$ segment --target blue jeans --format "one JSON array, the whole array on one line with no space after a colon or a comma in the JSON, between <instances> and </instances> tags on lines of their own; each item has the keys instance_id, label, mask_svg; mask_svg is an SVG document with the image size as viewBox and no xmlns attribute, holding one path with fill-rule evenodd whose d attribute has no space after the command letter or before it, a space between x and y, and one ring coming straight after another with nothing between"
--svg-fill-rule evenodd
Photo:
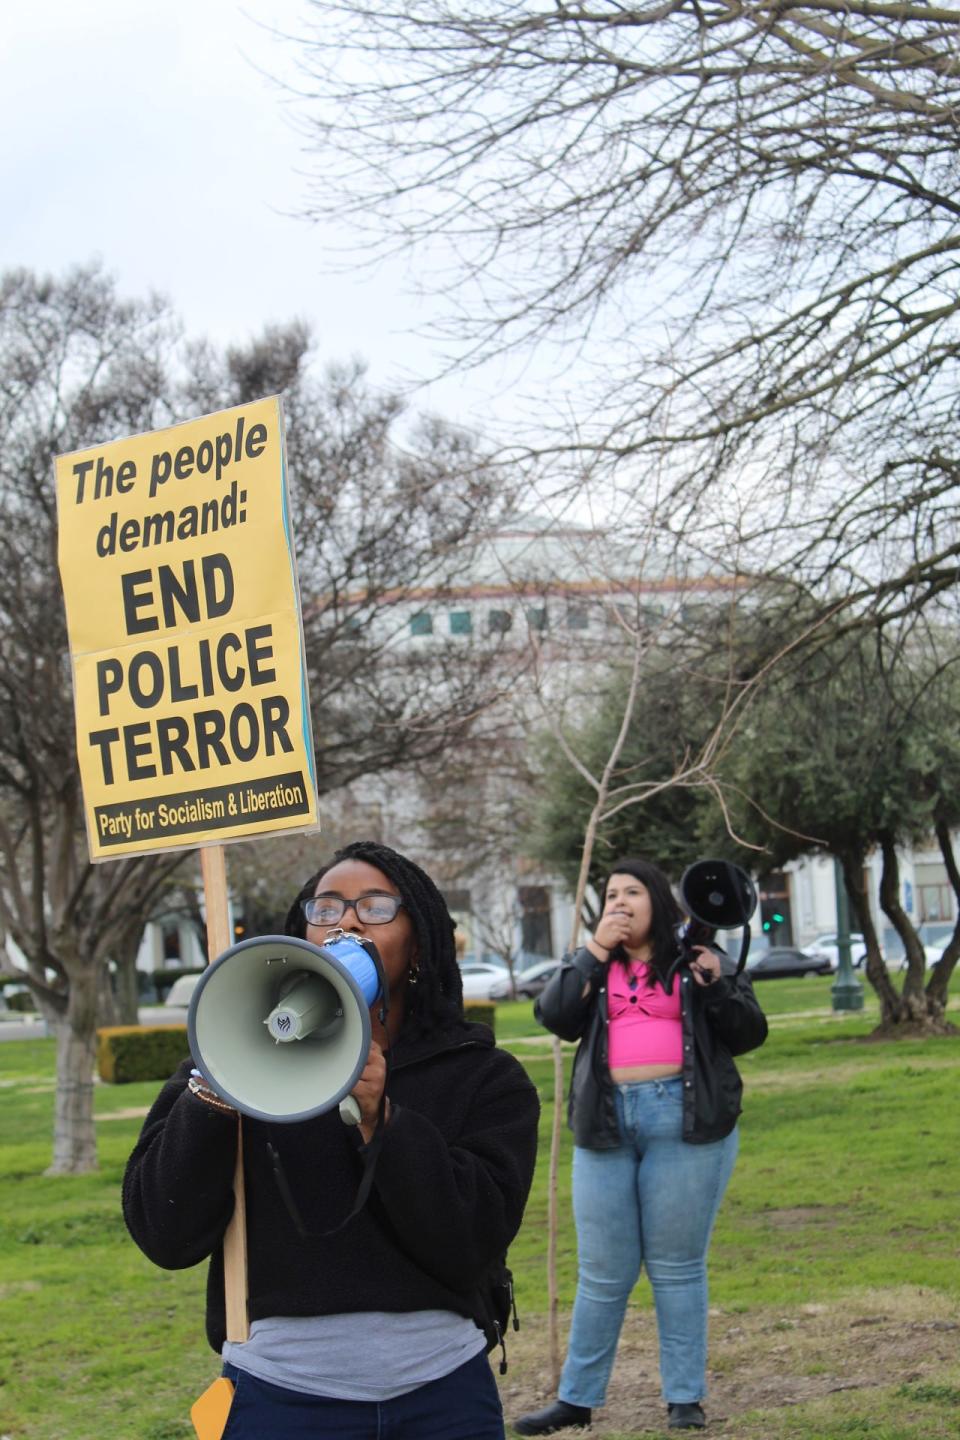
<instances>
[{"instance_id":1,"label":"blue jeans","mask_svg":"<svg viewBox=\"0 0 960 1440\"><path fill-rule=\"evenodd\" d=\"M706 1256L713 1224L736 1159L739 1138L736 1130L719 1142L693 1145L682 1141L682 1080L678 1078L618 1086L616 1101L623 1145L609 1150L574 1149L573 1199L578 1245L578 1284L567 1353L558 1393L568 1403L591 1408L603 1404L629 1296L645 1263L654 1296L659 1342L661 1384L668 1403L698 1402L706 1395L707 1295Z\"/></svg>"},{"instance_id":2,"label":"blue jeans","mask_svg":"<svg viewBox=\"0 0 960 1440\"><path fill-rule=\"evenodd\" d=\"M504 1440L503 1415L498 1389L485 1354L481 1353L449 1374L403 1395L384 1401L338 1400L309 1395L273 1385L226 1364L223 1372L234 1381L236 1389L222 1440L466 1440Z\"/></svg>"}]
</instances>

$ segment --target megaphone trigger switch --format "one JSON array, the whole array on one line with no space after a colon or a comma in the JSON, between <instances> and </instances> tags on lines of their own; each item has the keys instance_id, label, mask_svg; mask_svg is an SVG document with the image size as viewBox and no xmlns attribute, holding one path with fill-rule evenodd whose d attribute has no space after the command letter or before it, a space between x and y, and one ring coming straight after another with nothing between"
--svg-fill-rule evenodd
<instances>
[{"instance_id":1,"label":"megaphone trigger switch","mask_svg":"<svg viewBox=\"0 0 960 1440\"><path fill-rule=\"evenodd\" d=\"M353 1095L348 1095L339 1104L339 1114L344 1123L353 1126L359 1125L362 1117L358 1103Z\"/></svg>"}]
</instances>

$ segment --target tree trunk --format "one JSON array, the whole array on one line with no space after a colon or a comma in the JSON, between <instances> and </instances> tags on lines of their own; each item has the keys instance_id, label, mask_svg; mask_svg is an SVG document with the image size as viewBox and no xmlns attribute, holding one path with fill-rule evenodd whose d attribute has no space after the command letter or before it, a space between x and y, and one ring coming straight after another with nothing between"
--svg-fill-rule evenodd
<instances>
[{"instance_id":1,"label":"tree trunk","mask_svg":"<svg viewBox=\"0 0 960 1440\"><path fill-rule=\"evenodd\" d=\"M926 991L928 1013L935 1019L947 1024L945 1015L949 983L960 955L960 872L953 849L949 825L939 820L936 826L936 835L957 903L958 917L952 935L939 960L933 967Z\"/></svg>"},{"instance_id":2,"label":"tree trunk","mask_svg":"<svg viewBox=\"0 0 960 1440\"><path fill-rule=\"evenodd\" d=\"M97 1006L96 1013L98 1026L112 1026L120 1023L120 1011L112 977L108 964L97 966L96 975Z\"/></svg>"},{"instance_id":3,"label":"tree trunk","mask_svg":"<svg viewBox=\"0 0 960 1440\"><path fill-rule=\"evenodd\" d=\"M893 834L888 831L881 835L882 866L880 890L880 904L903 943L908 963L902 991L898 996L881 961L885 984L883 992L877 987L881 997L881 1021L876 1034L888 1038L915 1037L954 1033L956 1028L945 1017L946 987L944 982L941 1003L937 986L932 994L924 988L926 955L916 930L900 903L899 863Z\"/></svg>"},{"instance_id":4,"label":"tree trunk","mask_svg":"<svg viewBox=\"0 0 960 1440\"><path fill-rule=\"evenodd\" d=\"M113 947L113 954L116 968L112 978L111 1001L115 1018L111 1021L106 1020L106 1008L100 1010L100 1023L137 1024L140 999L136 964L143 928L142 919L138 917L136 924L127 927L118 935Z\"/></svg>"},{"instance_id":5,"label":"tree trunk","mask_svg":"<svg viewBox=\"0 0 960 1440\"><path fill-rule=\"evenodd\" d=\"M562 1129L564 1085L563 1080L563 1054L560 1040L554 1035L551 1039L554 1087L554 1106L552 1120L548 1176L548 1240L547 1263L548 1287L548 1346L550 1370L554 1391L559 1384L561 1365L559 1341L559 1302L557 1276L557 1251L559 1224L559 1163Z\"/></svg>"},{"instance_id":6,"label":"tree trunk","mask_svg":"<svg viewBox=\"0 0 960 1440\"><path fill-rule=\"evenodd\" d=\"M138 1024L139 998L138 978L134 956L131 962L125 959L118 963L115 979L114 1004L117 1024L134 1025Z\"/></svg>"},{"instance_id":7,"label":"tree trunk","mask_svg":"<svg viewBox=\"0 0 960 1440\"><path fill-rule=\"evenodd\" d=\"M878 995L881 1007L881 1024L886 1023L888 1018L896 1015L899 1009L900 999L893 985L882 957L880 944L870 907L863 876L865 855L861 851L852 852L848 851L839 855L845 887L852 911L856 915L858 927L864 938L867 955L865 970L868 980Z\"/></svg>"},{"instance_id":8,"label":"tree trunk","mask_svg":"<svg viewBox=\"0 0 960 1440\"><path fill-rule=\"evenodd\" d=\"M53 1161L46 1173L52 1175L88 1173L97 1169L96 1143L93 1119L93 1079L96 1055L97 967L81 962L71 968L69 999L66 1017L56 1023L57 1059Z\"/></svg>"},{"instance_id":9,"label":"tree trunk","mask_svg":"<svg viewBox=\"0 0 960 1440\"><path fill-rule=\"evenodd\" d=\"M907 970L900 998L901 1013L897 1020L923 1020L927 1006L924 997L924 972L927 967L924 957L924 948L910 918L900 902L900 861L892 833L884 830L879 841L884 862L879 881L879 902L882 910L897 934L907 955Z\"/></svg>"}]
</instances>

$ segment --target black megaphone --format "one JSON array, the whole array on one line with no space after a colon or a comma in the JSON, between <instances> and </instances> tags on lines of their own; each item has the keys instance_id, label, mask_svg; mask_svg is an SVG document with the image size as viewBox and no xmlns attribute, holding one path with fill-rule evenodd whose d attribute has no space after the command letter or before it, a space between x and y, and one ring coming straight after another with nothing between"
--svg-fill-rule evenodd
<instances>
[{"instance_id":1,"label":"black megaphone","mask_svg":"<svg viewBox=\"0 0 960 1440\"><path fill-rule=\"evenodd\" d=\"M673 977L679 967L693 959L696 946L711 946L718 929L742 928L741 949L735 972L739 974L745 967L751 936L749 921L756 909L758 898L754 882L742 868L727 860L705 859L691 864L681 877L680 890L682 904L689 918L678 930L679 952L667 975L664 988L670 993Z\"/></svg>"}]
</instances>

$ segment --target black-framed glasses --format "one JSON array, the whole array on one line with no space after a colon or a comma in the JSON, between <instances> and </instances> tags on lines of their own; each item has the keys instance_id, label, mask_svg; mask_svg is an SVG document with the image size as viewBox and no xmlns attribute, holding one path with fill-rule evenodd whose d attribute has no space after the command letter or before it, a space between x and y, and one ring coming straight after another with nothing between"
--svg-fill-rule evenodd
<instances>
[{"instance_id":1,"label":"black-framed glasses","mask_svg":"<svg viewBox=\"0 0 960 1440\"><path fill-rule=\"evenodd\" d=\"M348 900L338 895L324 895L309 897L301 902L302 911L308 923L320 927L330 927L339 925L348 909L353 909L359 923L375 926L389 923L395 918L403 903L400 897L384 892L375 892L362 895L356 900Z\"/></svg>"}]
</instances>

